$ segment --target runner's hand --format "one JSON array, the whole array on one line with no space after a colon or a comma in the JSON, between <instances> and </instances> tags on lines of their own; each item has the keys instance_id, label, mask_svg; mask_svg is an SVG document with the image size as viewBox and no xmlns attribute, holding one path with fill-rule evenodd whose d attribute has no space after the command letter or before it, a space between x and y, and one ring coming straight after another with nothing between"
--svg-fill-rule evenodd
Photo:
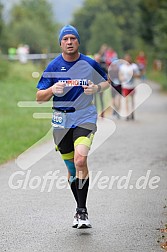
<instances>
[{"instance_id":1,"label":"runner's hand","mask_svg":"<svg viewBox=\"0 0 167 252\"><path fill-rule=\"evenodd\" d=\"M54 95L58 95L63 94L65 85L65 83L59 82L55 83L52 87L52 92Z\"/></svg>"},{"instance_id":2,"label":"runner's hand","mask_svg":"<svg viewBox=\"0 0 167 252\"><path fill-rule=\"evenodd\" d=\"M98 87L98 86L94 84L94 83L89 80L88 83L90 85L86 86L83 86L84 90L84 93L87 95L91 95L95 93L97 93Z\"/></svg>"}]
</instances>

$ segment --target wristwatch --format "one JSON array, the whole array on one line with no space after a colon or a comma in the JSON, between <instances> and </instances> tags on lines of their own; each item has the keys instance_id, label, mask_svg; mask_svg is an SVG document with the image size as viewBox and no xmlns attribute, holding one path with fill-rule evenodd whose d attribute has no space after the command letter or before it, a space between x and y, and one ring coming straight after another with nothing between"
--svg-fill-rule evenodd
<instances>
[{"instance_id":1,"label":"wristwatch","mask_svg":"<svg viewBox=\"0 0 167 252\"><path fill-rule=\"evenodd\" d=\"M97 93L100 93L101 89L101 85L96 85L98 86Z\"/></svg>"}]
</instances>

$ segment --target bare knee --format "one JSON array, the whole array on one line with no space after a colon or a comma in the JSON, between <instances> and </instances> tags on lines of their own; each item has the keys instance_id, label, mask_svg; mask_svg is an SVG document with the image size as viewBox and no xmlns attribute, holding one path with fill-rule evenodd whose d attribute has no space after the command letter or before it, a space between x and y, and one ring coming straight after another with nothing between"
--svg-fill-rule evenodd
<instances>
[{"instance_id":1,"label":"bare knee","mask_svg":"<svg viewBox=\"0 0 167 252\"><path fill-rule=\"evenodd\" d=\"M79 156L77 155L74 159L76 170L76 177L80 179L83 179L87 177L88 175L87 159L86 157L79 155Z\"/></svg>"},{"instance_id":2,"label":"bare knee","mask_svg":"<svg viewBox=\"0 0 167 252\"><path fill-rule=\"evenodd\" d=\"M75 166L78 171L81 171L85 169L86 166L87 168L87 162L85 157L81 156L77 156L74 161L75 162Z\"/></svg>"}]
</instances>

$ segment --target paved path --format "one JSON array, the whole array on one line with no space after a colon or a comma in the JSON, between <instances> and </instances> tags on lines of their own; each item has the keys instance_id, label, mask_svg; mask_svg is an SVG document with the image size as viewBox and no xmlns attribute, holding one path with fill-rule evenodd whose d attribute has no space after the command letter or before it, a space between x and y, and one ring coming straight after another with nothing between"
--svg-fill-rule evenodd
<instances>
[{"instance_id":1,"label":"paved path","mask_svg":"<svg viewBox=\"0 0 167 252\"><path fill-rule=\"evenodd\" d=\"M99 147L89 157L89 164L92 181L88 199L88 209L93 228L88 230L79 230L70 228L75 207L75 203L63 177L67 173L59 155L52 150L43 158L31 167L23 170L12 161L0 167L0 191L1 195L0 210L0 252L60 252L102 252L158 252L162 251L157 241L161 235L157 229L162 228L166 221L166 209L167 185L166 181L167 175L167 136L166 132L167 118L167 97L160 93L157 85L150 85L154 93L136 110L136 121L132 122L123 120L112 122L111 120L99 121L99 127L103 131L97 132L96 140ZM51 180L43 178L49 171L51 176L56 170L57 176L52 188ZM43 145L44 150L49 149L51 145ZM7 183L14 187L19 189L11 189ZM100 146L100 141L104 140L104 144ZM140 176L147 176L144 181ZM37 148L37 153L42 150ZM139 188L144 185L145 189ZM27 158L31 160L31 155Z\"/></svg>"}]
</instances>

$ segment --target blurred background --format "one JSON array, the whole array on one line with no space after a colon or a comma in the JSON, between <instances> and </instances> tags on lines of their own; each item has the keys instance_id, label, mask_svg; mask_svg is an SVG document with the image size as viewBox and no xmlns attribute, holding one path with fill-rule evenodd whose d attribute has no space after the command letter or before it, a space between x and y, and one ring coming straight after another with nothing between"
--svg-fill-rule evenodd
<instances>
[{"instance_id":1,"label":"blurred background","mask_svg":"<svg viewBox=\"0 0 167 252\"><path fill-rule=\"evenodd\" d=\"M0 100L0 144L1 148L0 163L3 163L10 159L15 157L38 140L50 129L50 119L36 120L31 117L35 108L19 108L17 105L19 101L35 101L36 85L41 74L50 60L61 52L58 42L58 34L61 27L69 23L77 27L81 38L80 52L89 55L91 58L100 53L104 45L113 50L120 59L124 57L125 53L129 53L135 62L140 52L144 53L145 61L145 78L158 82L161 86L163 91L167 90L167 0L127 0L123 1L119 0L75 0L71 1L65 0L0 0L0 85L1 89ZM36 108L36 112L40 112L40 108ZM46 112L51 111L46 108ZM36 75L32 75L35 71Z\"/></svg>"}]
</instances>

